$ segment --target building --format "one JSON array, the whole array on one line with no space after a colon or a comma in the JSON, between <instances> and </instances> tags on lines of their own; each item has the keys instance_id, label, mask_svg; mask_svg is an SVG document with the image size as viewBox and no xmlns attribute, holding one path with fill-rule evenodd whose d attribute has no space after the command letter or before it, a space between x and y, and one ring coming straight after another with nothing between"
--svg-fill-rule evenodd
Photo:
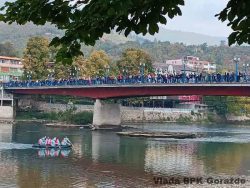
<instances>
[{"instance_id":1,"label":"building","mask_svg":"<svg viewBox=\"0 0 250 188\"><path fill-rule=\"evenodd\" d=\"M13 57L1 56L0 57L0 82L7 82L11 80L19 80L21 77L23 73L23 65L20 58Z\"/></svg>"},{"instance_id":2,"label":"building","mask_svg":"<svg viewBox=\"0 0 250 188\"><path fill-rule=\"evenodd\" d=\"M196 72L198 73L203 72L208 73L212 73L216 71L216 65L207 61L203 61L198 58L200 57L191 56L187 56L183 58L185 59L178 59L168 60L167 59L166 64L168 67L168 72L182 72L184 68L184 62L185 64L185 71L188 72Z\"/></svg>"},{"instance_id":3,"label":"building","mask_svg":"<svg viewBox=\"0 0 250 188\"><path fill-rule=\"evenodd\" d=\"M216 71L216 64L208 62L209 61L203 61L198 58L199 57L191 56L188 56L184 57L184 58L186 62L187 67L193 68L197 71L195 72L204 72L211 73Z\"/></svg>"}]
</instances>

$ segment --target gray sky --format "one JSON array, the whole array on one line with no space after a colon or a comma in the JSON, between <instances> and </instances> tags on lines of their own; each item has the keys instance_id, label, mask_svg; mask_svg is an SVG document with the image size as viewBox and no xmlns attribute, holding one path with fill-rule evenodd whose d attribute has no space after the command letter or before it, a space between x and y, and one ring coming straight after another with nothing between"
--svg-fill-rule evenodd
<instances>
[{"instance_id":1,"label":"gray sky","mask_svg":"<svg viewBox=\"0 0 250 188\"><path fill-rule=\"evenodd\" d=\"M169 18L167 25L163 27L165 27L168 29L186 31L205 34L213 36L220 36L227 37L231 31L230 27L227 27L226 24L219 21L217 17L213 16L218 13L222 10L222 9L226 7L228 0L185 0L185 6L181 7L181 8L183 15L175 18L171 20Z\"/></svg>"},{"instance_id":2,"label":"gray sky","mask_svg":"<svg viewBox=\"0 0 250 188\"><path fill-rule=\"evenodd\" d=\"M185 0L185 6L181 7L183 15L182 16L176 17L172 20L168 19L168 22L166 26L163 26L168 29L175 30L186 31L198 33L205 34L213 36L227 37L231 31L229 27L227 27L225 23L220 22L214 15L220 12L226 5L228 1L229 0ZM0 0L0 4L4 3L7 0Z\"/></svg>"}]
</instances>

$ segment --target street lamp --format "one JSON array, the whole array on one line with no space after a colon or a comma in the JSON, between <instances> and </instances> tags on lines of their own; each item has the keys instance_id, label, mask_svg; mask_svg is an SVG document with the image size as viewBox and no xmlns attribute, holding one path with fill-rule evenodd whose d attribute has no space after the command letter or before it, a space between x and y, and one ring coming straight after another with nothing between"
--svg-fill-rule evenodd
<instances>
[{"instance_id":1,"label":"street lamp","mask_svg":"<svg viewBox=\"0 0 250 188\"><path fill-rule=\"evenodd\" d=\"M144 73L145 63L140 63L140 68L141 78L141 82L144 83Z\"/></svg>"},{"instance_id":2,"label":"street lamp","mask_svg":"<svg viewBox=\"0 0 250 188\"><path fill-rule=\"evenodd\" d=\"M105 80L106 84L108 81L108 77L110 69L110 66L109 65L105 65Z\"/></svg>"},{"instance_id":3,"label":"street lamp","mask_svg":"<svg viewBox=\"0 0 250 188\"><path fill-rule=\"evenodd\" d=\"M247 83L247 69L249 66L249 64L244 64L246 63L243 64L245 76L245 80Z\"/></svg>"},{"instance_id":4,"label":"street lamp","mask_svg":"<svg viewBox=\"0 0 250 188\"><path fill-rule=\"evenodd\" d=\"M80 68L75 66L74 68L76 73L76 79L80 78L79 77Z\"/></svg>"},{"instance_id":5,"label":"street lamp","mask_svg":"<svg viewBox=\"0 0 250 188\"><path fill-rule=\"evenodd\" d=\"M126 81L127 72L129 72L125 69L122 70L123 74L122 77L123 79L123 83L127 82Z\"/></svg>"},{"instance_id":6,"label":"street lamp","mask_svg":"<svg viewBox=\"0 0 250 188\"><path fill-rule=\"evenodd\" d=\"M54 72L55 74L54 70L50 70L48 76L48 80L52 80L53 76L54 78Z\"/></svg>"},{"instance_id":7,"label":"street lamp","mask_svg":"<svg viewBox=\"0 0 250 188\"><path fill-rule=\"evenodd\" d=\"M238 82L238 63L240 62L240 58L238 57L234 57L233 62L234 60L235 66L235 81Z\"/></svg>"},{"instance_id":8,"label":"street lamp","mask_svg":"<svg viewBox=\"0 0 250 188\"><path fill-rule=\"evenodd\" d=\"M30 83L31 80L31 77L32 71L27 71L27 77Z\"/></svg>"},{"instance_id":9,"label":"street lamp","mask_svg":"<svg viewBox=\"0 0 250 188\"><path fill-rule=\"evenodd\" d=\"M186 66L188 59L187 61L187 56L185 56L182 61L183 65L183 84L185 82L186 72Z\"/></svg>"}]
</instances>

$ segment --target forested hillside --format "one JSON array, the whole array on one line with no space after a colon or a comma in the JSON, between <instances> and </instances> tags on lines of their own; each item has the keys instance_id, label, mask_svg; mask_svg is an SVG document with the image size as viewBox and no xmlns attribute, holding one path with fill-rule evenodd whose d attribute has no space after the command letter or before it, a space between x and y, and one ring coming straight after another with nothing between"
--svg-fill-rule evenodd
<instances>
[{"instance_id":1,"label":"forested hillside","mask_svg":"<svg viewBox=\"0 0 250 188\"><path fill-rule=\"evenodd\" d=\"M2 22L0 22L0 43L3 43L8 42L13 43L13 45L19 53L19 55L21 55L24 49L29 38L35 36L44 36L49 38L50 39L57 36L61 36L63 33L63 31L59 30L55 27L49 24L47 24L44 26L36 26L33 24L29 23L24 26L16 25L18 24L13 24L9 25ZM106 42L110 42L115 44L124 43L128 41L134 40L133 37L129 38L124 37L123 35L120 35L113 33L109 35L104 35L101 41Z\"/></svg>"},{"instance_id":2,"label":"forested hillside","mask_svg":"<svg viewBox=\"0 0 250 188\"><path fill-rule=\"evenodd\" d=\"M177 42L182 43L189 45L197 45L205 43L209 45L219 45L220 40L227 40L222 37L213 37L205 35L195 33L178 31L172 31L161 27L158 33L154 36L147 35L145 36L136 36L135 34L131 34L128 38L121 34L113 33L108 35L104 35L101 40L102 41L110 42L116 44L123 43L129 41L136 41L136 40L141 42L146 40L153 41L157 40L163 42L170 41L172 44ZM0 22L0 43L9 42L13 43L15 48L21 53L25 46L28 39L33 36L47 36L48 38L52 38L56 36L61 36L64 32L59 30L55 27L53 25L47 24L44 26L36 26L33 24L29 23L24 26L22 26L15 24L10 25Z\"/></svg>"},{"instance_id":3,"label":"forested hillside","mask_svg":"<svg viewBox=\"0 0 250 188\"><path fill-rule=\"evenodd\" d=\"M145 41L142 43L135 41L130 41L123 44L116 44L108 42L98 41L94 47L89 47L83 46L83 52L87 57L91 51L96 50L103 50L109 54L113 59L117 59L125 49L130 48L141 48L148 52L151 56L154 62L163 63L169 59L177 59L182 58L187 55L190 55L200 57L201 60L205 60L216 63L220 70L225 69L229 71L234 69L234 65L232 62L233 57L237 56L241 57L241 61L240 66L241 68L243 63L250 63L250 46L236 46L232 47L224 46L209 46L205 43L200 45L185 45L182 43L158 42L157 41L153 42Z\"/></svg>"},{"instance_id":4,"label":"forested hillside","mask_svg":"<svg viewBox=\"0 0 250 188\"><path fill-rule=\"evenodd\" d=\"M197 45L201 44L206 43L209 45L219 45L221 40L227 40L226 37L216 37L202 34L196 33L198 31L188 32L173 30L169 30L163 27L160 27L159 32L160 33L157 33L153 36L149 34L143 37L151 41L154 41L155 39L163 42L168 41L172 43L181 42L188 45Z\"/></svg>"},{"instance_id":5,"label":"forested hillside","mask_svg":"<svg viewBox=\"0 0 250 188\"><path fill-rule=\"evenodd\" d=\"M27 42L28 38L32 37L33 36L46 36L50 38L61 35L62 33L63 32L56 29L56 28L48 24L47 24L44 26L36 26L30 23L29 23L24 26L22 26L15 24L10 25L0 22L0 39L1 43L6 42L11 42L17 50L17 51L22 52Z\"/></svg>"},{"instance_id":6,"label":"forested hillside","mask_svg":"<svg viewBox=\"0 0 250 188\"><path fill-rule=\"evenodd\" d=\"M167 41L162 42L156 39L152 42L139 36L132 34L127 38L122 35L118 35L116 32L109 35L105 35L98 41L94 47L82 45L82 49L86 57L94 50L103 50L115 60L119 57L124 50L128 48L141 48L148 52L151 55L154 62L164 63L168 59L182 58L184 56L189 55L198 56L202 60L207 60L211 62L214 62L218 65L219 69L233 70L234 65L231 61L234 56L240 56L243 62L250 62L250 46L238 46L232 47L215 45L217 46L210 46L206 43L195 45L187 45L184 43L171 43ZM60 31L50 24L46 24L45 26L36 26L30 23L24 26L20 26L15 24L9 25L0 22L0 55L16 55L21 57L23 50L25 47L28 39L33 36L45 36L49 38L62 35L64 31ZM190 38L195 44L195 38L199 35L194 35ZM155 37L159 35L164 36L163 30ZM2 44L6 42L11 42L6 45ZM164 33L168 35L167 29ZM180 32L184 35L188 33ZM9 45L13 42L13 46Z\"/></svg>"}]
</instances>

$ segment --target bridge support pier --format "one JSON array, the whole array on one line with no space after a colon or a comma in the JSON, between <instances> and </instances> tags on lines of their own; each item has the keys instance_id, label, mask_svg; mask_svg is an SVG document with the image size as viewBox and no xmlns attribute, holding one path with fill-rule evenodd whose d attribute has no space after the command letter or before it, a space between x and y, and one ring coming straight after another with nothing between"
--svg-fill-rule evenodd
<instances>
[{"instance_id":1,"label":"bridge support pier","mask_svg":"<svg viewBox=\"0 0 250 188\"><path fill-rule=\"evenodd\" d=\"M1 85L0 87L0 120L13 120L15 116L14 105L14 101L13 96L14 95L10 94L5 93L4 89Z\"/></svg>"},{"instance_id":2,"label":"bridge support pier","mask_svg":"<svg viewBox=\"0 0 250 188\"><path fill-rule=\"evenodd\" d=\"M94 106L93 125L95 129L104 129L115 128L119 128L121 124L121 109L120 111L121 105L118 103L106 103L103 101L99 99L96 99Z\"/></svg>"}]
</instances>

